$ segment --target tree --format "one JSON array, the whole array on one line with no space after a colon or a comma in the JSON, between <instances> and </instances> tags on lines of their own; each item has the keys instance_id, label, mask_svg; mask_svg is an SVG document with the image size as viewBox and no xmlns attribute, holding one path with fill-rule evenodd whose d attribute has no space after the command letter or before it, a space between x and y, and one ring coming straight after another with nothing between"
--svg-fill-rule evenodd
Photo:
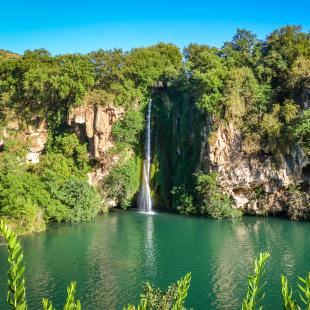
<instances>
[{"instance_id":1,"label":"tree","mask_svg":"<svg viewBox=\"0 0 310 310\"><path fill-rule=\"evenodd\" d=\"M65 182L65 184L59 189L59 198L64 205L69 209L67 217L64 220L67 222L77 222L86 221L94 218L99 212L102 208L102 200L99 195L96 189L88 184L87 182L72 177Z\"/></svg>"},{"instance_id":2,"label":"tree","mask_svg":"<svg viewBox=\"0 0 310 310\"><path fill-rule=\"evenodd\" d=\"M212 115L220 113L220 100L222 96L222 91L224 83L224 79L226 75L226 71L222 61L217 54L217 49L206 46L200 46L195 44L191 44L184 51L187 62L186 67L190 85L191 92L193 93L199 109Z\"/></svg>"},{"instance_id":3,"label":"tree","mask_svg":"<svg viewBox=\"0 0 310 310\"><path fill-rule=\"evenodd\" d=\"M144 121L144 117L141 112L140 112L133 110L129 110L124 117L124 118L119 120L113 125L112 132L114 138L119 144L123 144L124 146L135 145L138 143L138 135L142 130L145 122Z\"/></svg>"}]
</instances>

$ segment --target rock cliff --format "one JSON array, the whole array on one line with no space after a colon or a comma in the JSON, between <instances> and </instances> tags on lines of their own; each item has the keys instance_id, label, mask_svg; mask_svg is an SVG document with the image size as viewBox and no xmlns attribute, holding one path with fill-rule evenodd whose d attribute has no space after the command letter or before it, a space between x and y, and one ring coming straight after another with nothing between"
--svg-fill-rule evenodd
<instances>
[{"instance_id":1,"label":"rock cliff","mask_svg":"<svg viewBox=\"0 0 310 310\"><path fill-rule=\"evenodd\" d=\"M13 119L8 120L6 126L2 130L1 134L2 138L0 141L0 149L4 146L6 139L13 135L16 136L17 140L24 144L27 151L26 158L26 162L33 163L38 163L40 155L44 148L47 141L48 136L47 121L34 115L25 127L23 122L16 117L11 118Z\"/></svg>"},{"instance_id":2,"label":"rock cliff","mask_svg":"<svg viewBox=\"0 0 310 310\"><path fill-rule=\"evenodd\" d=\"M111 156L107 153L114 145L112 137L112 126L118 118L122 118L125 112L123 108L119 108L111 106L87 105L73 108L68 115L68 124L79 137L87 141L89 148L89 157L95 161L94 169L89 175L89 180L91 184L96 184L100 180L108 173L109 169L117 160L117 156ZM47 121L34 115L27 124L14 115L12 115L1 132L0 143L0 149L4 146L5 140L9 137L14 134L18 140L23 142L27 150L26 159L27 163L38 163L40 160L40 155L44 149L48 138L48 128Z\"/></svg>"},{"instance_id":3,"label":"rock cliff","mask_svg":"<svg viewBox=\"0 0 310 310\"><path fill-rule=\"evenodd\" d=\"M28 151L26 158L28 163L29 162L34 163L38 163L39 161L39 157L45 146L48 137L47 122L37 117L34 117L28 125L26 130L25 131L25 139Z\"/></svg>"},{"instance_id":4,"label":"rock cliff","mask_svg":"<svg viewBox=\"0 0 310 310\"><path fill-rule=\"evenodd\" d=\"M96 184L100 180L108 173L109 169L117 160L117 156L109 156L108 152L114 145L112 137L112 125L120 118L122 118L125 112L123 108L121 108L110 106L89 105L87 106L77 107L71 110L68 117L68 125L71 126L80 137L85 137L88 141L90 158L94 159L98 162L95 166L93 170L89 175L90 184Z\"/></svg>"},{"instance_id":5,"label":"rock cliff","mask_svg":"<svg viewBox=\"0 0 310 310\"><path fill-rule=\"evenodd\" d=\"M306 181L307 177L305 171L309 163L307 157L299 147L294 147L290 153L282 158L280 163L275 160L272 156L264 154L252 155L245 154L242 149L242 138L240 132L231 124L227 125L220 125L215 134L215 138L209 148L210 170L218 172L219 183L223 190L229 194L233 199L235 207L241 208L248 213L260 214L282 212L288 198L287 187L293 184L300 184Z\"/></svg>"}]
</instances>

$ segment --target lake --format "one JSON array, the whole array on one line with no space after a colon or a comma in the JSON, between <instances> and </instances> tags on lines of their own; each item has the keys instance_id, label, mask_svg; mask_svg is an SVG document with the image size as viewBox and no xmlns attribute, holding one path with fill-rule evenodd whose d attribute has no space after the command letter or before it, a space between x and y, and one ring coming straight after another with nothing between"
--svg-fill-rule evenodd
<instances>
[{"instance_id":1,"label":"lake","mask_svg":"<svg viewBox=\"0 0 310 310\"><path fill-rule=\"evenodd\" d=\"M47 231L22 238L26 268L26 286L29 309L39 309L42 297L50 297L55 307L61 309L65 300L67 286L72 279L78 282L77 296L81 300L83 309L122 309L122 305L138 302L142 284L147 280L164 290L169 283L177 280L188 271L192 271L192 280L186 305L195 309L240 309L243 297L246 291L248 274L252 271L253 259L262 251L270 251L271 255L266 268L267 292L264 302L266 309L282 309L280 283L280 274L286 274L293 285L297 275L305 276L310 269L310 222L293 222L280 218L244 217L242 219L217 221L198 217L188 217L176 214L162 213L147 215L132 211L115 211L98 217L91 222L79 224L52 224ZM1 294L0 309L5 308L6 286L5 274L7 266L6 261L7 257L6 248L2 242L0 249L0 284Z\"/></svg>"}]
</instances>

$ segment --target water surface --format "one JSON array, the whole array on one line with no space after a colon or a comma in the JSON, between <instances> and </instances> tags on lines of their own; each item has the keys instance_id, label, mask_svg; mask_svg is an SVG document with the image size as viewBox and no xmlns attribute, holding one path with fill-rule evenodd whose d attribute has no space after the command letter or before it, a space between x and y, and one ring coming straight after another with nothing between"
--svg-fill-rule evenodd
<instances>
[{"instance_id":1,"label":"water surface","mask_svg":"<svg viewBox=\"0 0 310 310\"><path fill-rule=\"evenodd\" d=\"M42 297L50 297L56 307L61 310L66 294L66 287L72 279L78 282L78 296L82 303L83 309L122 309L122 305L138 302L141 284L147 280L164 289L169 283L178 279L188 271L192 271L192 280L187 305L196 309L239 309L247 284L247 275L252 269L253 258L261 251L269 250L272 255L267 267L268 292L264 302L266 309L281 309L280 284L280 273L286 274L290 281L295 281L297 275L305 275L310 269L310 223L300 223L274 218L245 217L239 220L225 220L221 221L163 213L152 215L130 212L112 212L106 215L99 216L92 222L73 225L65 224L53 225L45 232L22 238L26 267L26 286L30 309L39 309ZM2 243L0 250L0 279L3 279L6 271L6 250ZM0 309L4 307L6 281L1 280L0 286L1 292Z\"/></svg>"}]
</instances>

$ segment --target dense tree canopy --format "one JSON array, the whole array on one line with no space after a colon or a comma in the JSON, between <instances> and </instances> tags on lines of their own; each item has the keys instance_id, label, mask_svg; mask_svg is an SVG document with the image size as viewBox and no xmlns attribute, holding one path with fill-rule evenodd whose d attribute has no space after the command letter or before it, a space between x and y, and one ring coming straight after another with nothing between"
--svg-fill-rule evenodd
<instances>
[{"instance_id":1,"label":"dense tree canopy","mask_svg":"<svg viewBox=\"0 0 310 310\"><path fill-rule=\"evenodd\" d=\"M310 128L309 102L310 84L310 35L297 26L287 26L274 31L264 40L260 40L251 32L245 29L238 29L230 42L226 42L221 49L206 45L190 44L182 53L176 45L161 43L150 47L138 48L125 52L120 49L95 51L85 55L73 54L54 56L44 49L29 51L20 56L0 49L0 129L5 127L8 121L16 118L25 126L35 116L48 121L49 138L39 165L33 167L22 163L25 148L13 132L0 153L0 187L1 191L0 214L17 218L28 212L35 214L42 210L44 217L59 221L77 221L91 218L100 210L97 194L87 187L86 173L90 171L92 162L88 159L89 144L70 131L67 125L67 118L71 108L81 105L121 106L126 114L113 125L112 135L116 146L109 152L116 154L121 159L104 181L102 188L108 192L108 197L124 207L131 205L139 186L143 131L145 124L143 115L148 100L152 97L169 95L175 102L176 119L170 121L172 105L168 107L168 114L164 116L159 107L153 108L167 130L169 120L179 135L183 153L178 159L184 166L169 182L169 190L175 187L174 195L185 201L191 213L195 213L192 202L201 199L201 210L213 199L223 201L225 214L229 200L217 193L210 177L193 177L194 164L188 165L188 157L194 152L199 153L199 147L195 143L206 124L206 116L210 121L211 131L222 123L232 122L240 131L243 137L243 151L248 154L259 153L271 154L278 158L290 152L291 148L298 144L309 154ZM196 128L194 132L190 132L182 118L191 118ZM205 182L215 193L210 192L202 194L201 189ZM170 138L160 137L169 144L174 145ZM87 210L83 210L79 201L83 201ZM176 159L169 157L172 167ZM213 213L212 209L205 209L204 213ZM80 193L89 193L84 197L80 197ZM190 142L183 135L190 135ZM0 140L5 136L1 131ZM193 160L198 161L198 154ZM193 198L188 193L198 196Z\"/></svg>"}]
</instances>

